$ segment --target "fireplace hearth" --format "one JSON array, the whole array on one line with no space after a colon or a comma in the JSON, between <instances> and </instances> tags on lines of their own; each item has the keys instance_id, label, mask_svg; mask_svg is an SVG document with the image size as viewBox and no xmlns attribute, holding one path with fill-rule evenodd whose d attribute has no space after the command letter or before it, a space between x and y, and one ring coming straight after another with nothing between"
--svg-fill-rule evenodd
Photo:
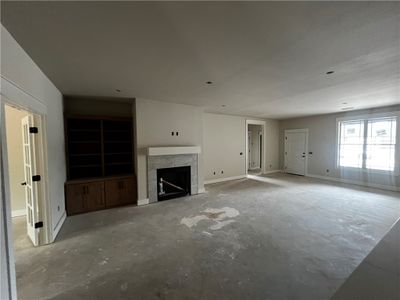
<instances>
[{"instance_id":1,"label":"fireplace hearth","mask_svg":"<svg viewBox=\"0 0 400 300\"><path fill-rule=\"evenodd\" d=\"M181 167L163 168L157 169L157 200L160 201L186 196L191 194L191 170L190 166L183 166Z\"/></svg>"}]
</instances>

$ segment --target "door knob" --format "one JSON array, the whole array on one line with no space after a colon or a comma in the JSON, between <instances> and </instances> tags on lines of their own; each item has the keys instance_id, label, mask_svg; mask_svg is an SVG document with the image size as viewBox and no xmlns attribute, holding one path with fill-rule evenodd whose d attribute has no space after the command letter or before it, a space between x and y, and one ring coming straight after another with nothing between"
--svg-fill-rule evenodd
<instances>
[{"instance_id":1,"label":"door knob","mask_svg":"<svg viewBox=\"0 0 400 300\"><path fill-rule=\"evenodd\" d=\"M22 182L21 185L23 186L28 184L26 182Z\"/></svg>"}]
</instances>

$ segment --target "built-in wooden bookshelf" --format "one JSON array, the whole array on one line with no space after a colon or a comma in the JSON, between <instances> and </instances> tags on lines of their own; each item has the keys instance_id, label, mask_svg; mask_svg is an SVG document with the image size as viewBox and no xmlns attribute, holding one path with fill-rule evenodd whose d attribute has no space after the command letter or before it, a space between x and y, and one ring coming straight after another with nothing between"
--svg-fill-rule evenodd
<instances>
[{"instance_id":1,"label":"built-in wooden bookshelf","mask_svg":"<svg viewBox=\"0 0 400 300\"><path fill-rule=\"evenodd\" d=\"M68 180L108 176L134 174L133 156L132 120L123 118L100 118L78 117L66 117L66 124L67 161L68 169Z\"/></svg>"},{"instance_id":2,"label":"built-in wooden bookshelf","mask_svg":"<svg viewBox=\"0 0 400 300\"><path fill-rule=\"evenodd\" d=\"M67 163L66 201L67 213L70 215L108 208L121 205L136 204L137 200L136 179L134 175L133 142L133 124L131 118L99 117L67 116L65 120L66 149Z\"/></svg>"}]
</instances>

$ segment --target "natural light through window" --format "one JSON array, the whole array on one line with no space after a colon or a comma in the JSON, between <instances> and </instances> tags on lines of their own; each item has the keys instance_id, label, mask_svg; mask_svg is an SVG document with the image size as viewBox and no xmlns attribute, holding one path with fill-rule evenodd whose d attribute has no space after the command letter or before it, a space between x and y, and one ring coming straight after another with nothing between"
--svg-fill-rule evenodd
<instances>
[{"instance_id":1,"label":"natural light through window","mask_svg":"<svg viewBox=\"0 0 400 300\"><path fill-rule=\"evenodd\" d=\"M397 116L391 117L373 118L357 120L339 121L339 128L338 163L339 167L349 167L373 170L390 171L395 171L396 130Z\"/></svg>"}]
</instances>

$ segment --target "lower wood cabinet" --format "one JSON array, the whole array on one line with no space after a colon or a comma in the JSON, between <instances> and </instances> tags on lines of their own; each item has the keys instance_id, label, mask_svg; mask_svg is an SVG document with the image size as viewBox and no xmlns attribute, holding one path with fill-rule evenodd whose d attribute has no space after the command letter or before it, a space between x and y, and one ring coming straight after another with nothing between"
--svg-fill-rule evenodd
<instances>
[{"instance_id":1,"label":"lower wood cabinet","mask_svg":"<svg viewBox=\"0 0 400 300\"><path fill-rule=\"evenodd\" d=\"M130 179L116 179L118 180L112 179L114 180L109 180L105 181L105 187L106 207L110 207L128 204L132 204L136 203L136 199L132 196L136 194L136 188L134 182Z\"/></svg>"},{"instance_id":2,"label":"lower wood cabinet","mask_svg":"<svg viewBox=\"0 0 400 300\"><path fill-rule=\"evenodd\" d=\"M86 181L82 180L76 181L70 181L66 183L66 202L67 214L71 215L103 209L123 205L136 204L137 202L136 182L135 177L131 176L129 177L118 177L98 178Z\"/></svg>"}]
</instances>

